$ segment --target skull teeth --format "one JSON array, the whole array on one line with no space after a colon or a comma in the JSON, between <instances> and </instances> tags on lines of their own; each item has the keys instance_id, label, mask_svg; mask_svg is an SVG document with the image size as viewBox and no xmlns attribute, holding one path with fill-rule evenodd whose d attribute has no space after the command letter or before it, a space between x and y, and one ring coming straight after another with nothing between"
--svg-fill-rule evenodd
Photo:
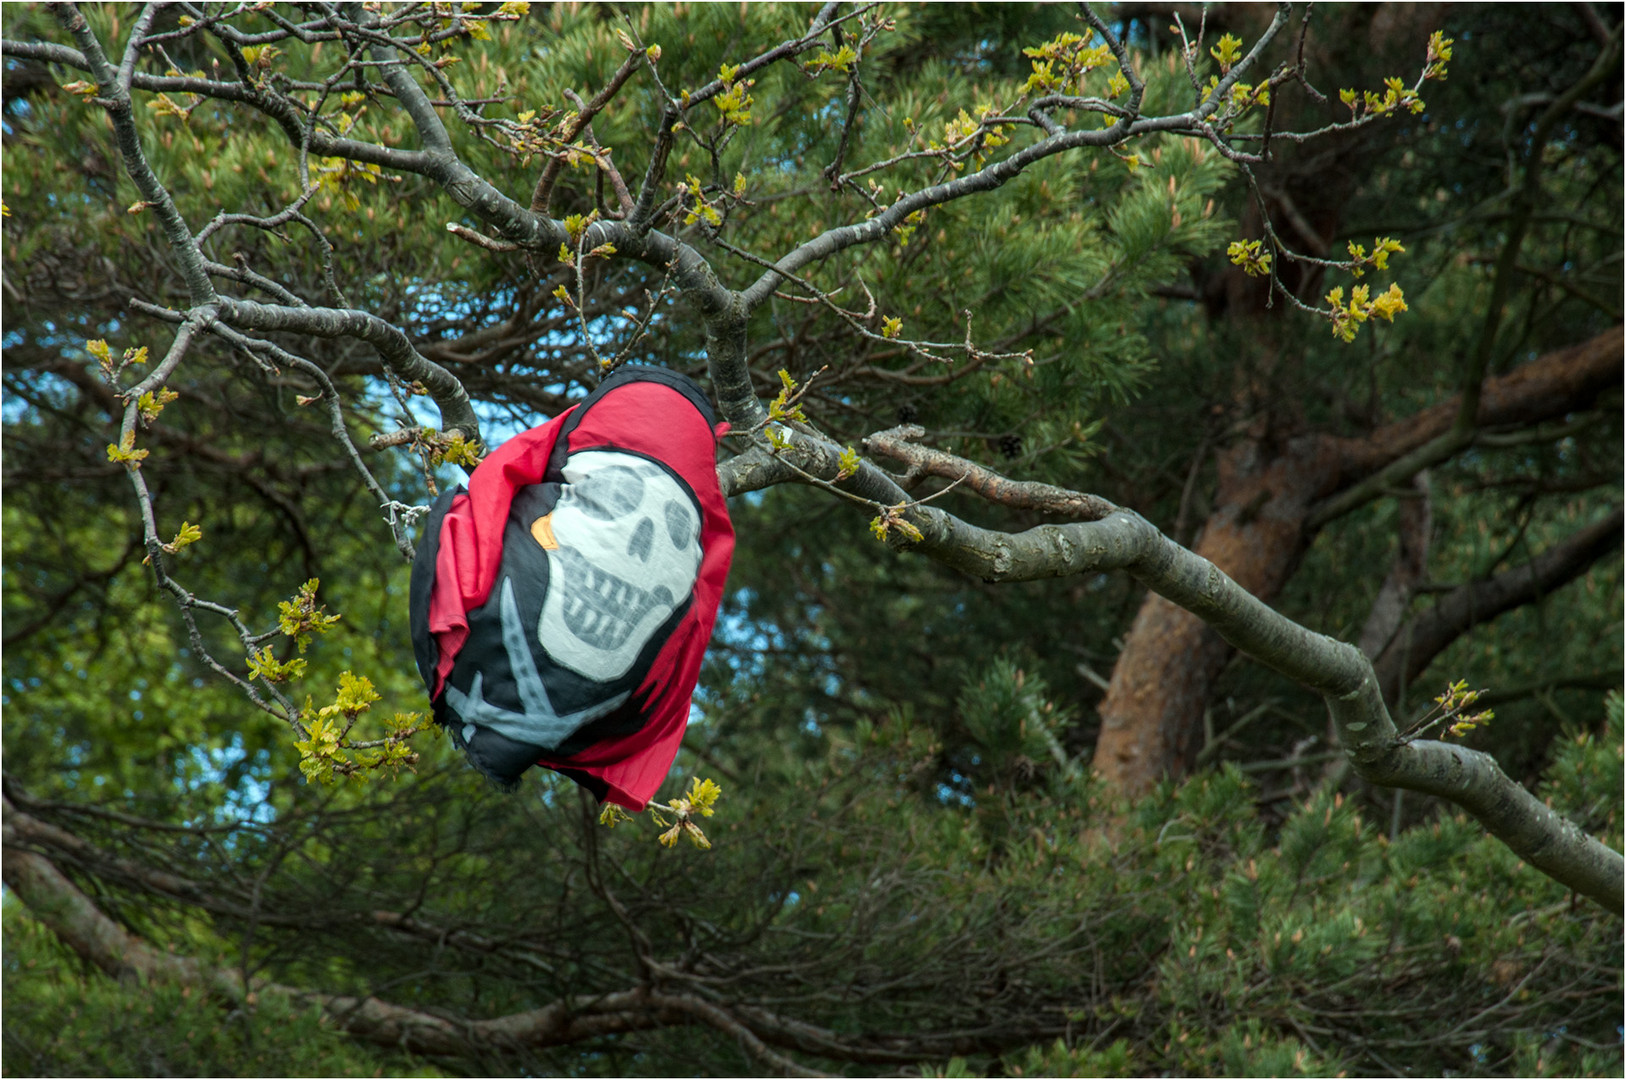
<instances>
[{"instance_id":1,"label":"skull teeth","mask_svg":"<svg viewBox=\"0 0 1626 1080\"><path fill-rule=\"evenodd\" d=\"M566 625L577 637L594 648L613 651L619 649L653 606L654 599L649 592L592 565L574 551L562 548L556 552L566 571L563 617Z\"/></svg>"},{"instance_id":2,"label":"skull teeth","mask_svg":"<svg viewBox=\"0 0 1626 1080\"><path fill-rule=\"evenodd\" d=\"M546 548L551 577L536 630L536 641L557 665L600 683L622 677L633 668L656 628L672 614L694 586L702 553L698 534L699 508L676 480L650 461L620 452L593 449L572 456L564 471L565 483L550 520L557 547Z\"/></svg>"}]
</instances>

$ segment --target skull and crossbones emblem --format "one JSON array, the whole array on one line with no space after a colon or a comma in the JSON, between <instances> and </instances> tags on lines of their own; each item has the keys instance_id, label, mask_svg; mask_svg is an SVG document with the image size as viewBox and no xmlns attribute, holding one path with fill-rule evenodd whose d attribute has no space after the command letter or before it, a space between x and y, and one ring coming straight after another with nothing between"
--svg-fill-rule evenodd
<instances>
[{"instance_id":1,"label":"skull and crossbones emblem","mask_svg":"<svg viewBox=\"0 0 1626 1080\"><path fill-rule=\"evenodd\" d=\"M565 487L553 511L532 523L531 534L548 553L550 580L538 628L538 640L553 660L595 681L610 681L627 673L649 638L691 593L701 561L700 516L693 499L664 469L640 456L611 451L588 451L573 455L563 469Z\"/></svg>"},{"instance_id":2,"label":"skull and crossbones emblem","mask_svg":"<svg viewBox=\"0 0 1626 1080\"><path fill-rule=\"evenodd\" d=\"M693 496L660 466L635 454L595 449L571 455L564 467L560 496L550 512L530 522L528 532L548 558L548 582L534 639L556 664L604 688L603 694L574 694L578 708L559 713L528 641L510 578L504 578L498 592L502 640L523 711L517 713L486 701L479 673L467 694L449 686L448 701L465 720L464 741L473 741L478 723L522 744L553 748L583 725L613 711L631 696L623 682L652 636L691 595L701 563L700 512Z\"/></svg>"}]
</instances>

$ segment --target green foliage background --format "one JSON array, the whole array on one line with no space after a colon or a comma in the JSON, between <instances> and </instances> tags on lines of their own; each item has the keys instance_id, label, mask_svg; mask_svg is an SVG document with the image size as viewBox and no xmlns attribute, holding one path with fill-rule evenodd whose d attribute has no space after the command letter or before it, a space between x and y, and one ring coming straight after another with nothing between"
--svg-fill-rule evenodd
<instances>
[{"instance_id":1,"label":"green foliage background","mask_svg":"<svg viewBox=\"0 0 1626 1080\"><path fill-rule=\"evenodd\" d=\"M634 985L641 971L610 893L663 961L700 962L692 983L838 1032L906 1037L909 1052L826 1068L971 1075L1619 1074L1620 922L1575 901L1436 803L1321 784L1318 766L1271 765L1326 727L1319 703L1256 666L1234 664L1212 702L1216 746L1201 774L1133 806L1113 805L1087 773L1099 690L1141 594L1121 577L987 587L876 545L861 516L809 489L776 489L731 507L741 546L689 736L664 795L701 774L724 785L709 852L659 849L646 822L603 831L570 784L539 776L510 798L486 789L439 738L420 740L418 770L368 784L304 784L290 735L207 671L133 545L137 515L120 471L105 460L110 401L86 368L85 339L158 346L161 329L125 310L127 296L180 304L178 277L117 163L101 112L55 89L6 100L5 304L4 753L6 780L106 852L203 882L213 905L172 903L119 880L73 870L107 912L146 939L289 984L483 1018ZM852 308L867 289L908 334L954 342L966 333L1034 352L923 385L899 345L857 339L835 317L780 299L751 326L759 368L815 379L808 412L844 442L907 418L933 430L944 449L1129 504L1167 529L1201 521L1213 476L1200 451L1292 401L1316 430L1350 433L1448 397L1486 302L1505 221L1503 100L1566 85L1587 62L1585 29L1555 14L1550 37L1529 33L1527 8L1449 8L1460 53L1425 115L1376 130L1318 177L1347 201L1339 243L1393 234L1409 248L1394 264L1412 312L1344 347L1310 317L1261 319L1211 288L1251 211L1234 169L1182 139L1148 140L1139 171L1105 155L1054 159L992 195L933 211L910 238L812 273ZM344 670L372 679L385 712L425 708L405 634L406 572L293 374L265 378L216 345L165 413L144 470L159 486L160 532L202 521L205 536L176 560L185 585L263 625L308 577L342 622L312 646L297 693L329 701ZM115 984L70 956L9 896L3 909L6 1070L43 1075L471 1074L738 1075L762 1068L731 1037L679 1026L544 1050L501 1048L426 1064L341 1038L279 999L237 1012L166 987ZM533 423L582 391L583 350L571 318L538 309L528 343L490 362L449 358L456 344L572 278L478 251L444 231L456 208L425 181L351 178L312 203L349 301L397 322L462 378L499 433ZM1434 580L1460 582L1546 548L1620 501L1619 407L1571 439L1469 454L1435 471ZM1619 322L1620 140L1582 118L1550 151L1546 218L1534 225L1518 290L1491 368L1497 372ZM869 99L849 160L872 160L1008 91L1028 74L1020 51L1074 25L1060 6L904 7L865 58ZM779 64L757 77L754 121L712 158L691 146L671 168L747 192L730 217L730 242L764 253L864 213L858 195L831 196L819 170L834 156L845 85ZM1593 681L1512 696L1471 740L1620 850L1621 710ZM1460 640L1430 671L1497 689L1621 672L1621 568L1611 558L1579 582ZM245 110L207 104L182 123L143 117L149 152L188 220L275 208L298 191L291 151ZM557 87L599 87L620 61L612 9L555 6L501 27L448 71L465 93L506 86L501 116L558 101ZM1315 630L1356 635L1396 546L1392 499L1329 527L1277 605ZM807 12L764 4L632 8L639 37L662 44L667 85L689 87L799 29ZM1316 8L1327 88L1370 85L1419 61L1422 37L1382 37L1360 10ZM309 238L234 229L217 248L306 296L331 298ZM341 383L357 437L406 421L365 351L318 342L311 353ZM594 124L626 177L641 176L658 102L631 92ZM591 333L611 343L656 277L613 263L593 285ZM700 334L683 307L666 302L639 359L701 373ZM537 171L460 132L459 153L505 190L526 192ZM1149 107L1173 106L1185 79L1166 51L1147 61ZM370 458L396 498L425 501L420 461ZM944 505L976 523L1014 530L1039 520L952 494ZM40 6L6 7L8 40L56 34ZM355 121L373 138L403 141L401 121L375 101ZM593 197L586 173L566 175L554 212L585 213ZM392 933L369 914L404 909L445 935ZM130 9L89 9L104 38L129 32ZM760 268L710 248L729 284L750 282ZM137 815L169 830L125 828L96 808ZM204 622L205 645L228 657L233 641ZM323 61L290 45L288 70ZM1293 363L1266 364L1261 336ZM924 183L924 165L888 182Z\"/></svg>"}]
</instances>

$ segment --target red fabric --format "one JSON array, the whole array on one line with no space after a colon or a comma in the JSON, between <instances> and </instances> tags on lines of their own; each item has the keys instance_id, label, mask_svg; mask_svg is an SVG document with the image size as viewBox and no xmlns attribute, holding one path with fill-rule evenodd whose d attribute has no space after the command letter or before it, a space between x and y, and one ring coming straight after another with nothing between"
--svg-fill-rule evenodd
<instances>
[{"instance_id":1,"label":"red fabric","mask_svg":"<svg viewBox=\"0 0 1626 1080\"><path fill-rule=\"evenodd\" d=\"M702 510L702 560L689 610L663 646L638 692L648 695L646 726L629 736L598 743L566 759L539 758L538 765L576 769L599 778L609 787L604 800L641 812L666 777L686 729L692 693L718 612L735 539L715 470L715 432L684 395L658 382L630 382L594 402L568 437L570 453L604 446L637 451L667 463L693 489ZM500 570L504 530L515 490L541 481L561 428L574 409L511 439L487 457L471 476L468 493L457 497L442 522L428 625L440 648L433 697L438 697L469 634L466 612L487 602Z\"/></svg>"}]
</instances>

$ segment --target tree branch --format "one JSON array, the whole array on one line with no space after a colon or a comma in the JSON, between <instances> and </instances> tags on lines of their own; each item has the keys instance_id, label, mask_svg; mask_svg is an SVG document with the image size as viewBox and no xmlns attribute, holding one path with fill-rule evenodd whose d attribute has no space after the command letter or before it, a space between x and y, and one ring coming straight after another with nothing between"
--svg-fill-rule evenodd
<instances>
[{"instance_id":1,"label":"tree branch","mask_svg":"<svg viewBox=\"0 0 1626 1080\"><path fill-rule=\"evenodd\" d=\"M1355 648L1311 632L1270 609L1206 560L1182 548L1133 512L1090 504L1099 518L1008 534L977 528L933 506L910 505L904 516L921 534L917 543L893 535L893 542L988 581L1018 581L1119 568L1209 624L1230 644L1325 696L1354 768L1373 782L1442 794L1468 809L1522 858L1614 911L1622 909L1622 860L1512 784L1486 755L1437 743L1399 743L1372 666ZM1056 131L969 175L901 196L874 218L830 229L784 254L743 293L726 288L700 252L676 238L636 227L643 218L593 223L578 250L613 242L619 255L667 270L702 318L713 387L725 416L743 430L758 431L767 418L751 378L745 345L747 317L790 274L850 247L882 240L915 212L1000 187L1036 162L1077 148L1110 146L1153 131L1205 137L1229 157L1237 156L1213 123L1239 77L1257 62L1288 19L1283 5L1267 30L1200 105L1177 115L1143 119L1132 108L1106 130ZM314 153L373 163L430 178L471 214L523 247L548 251L567 239L563 225L511 199L459 160L437 113L391 37L328 14L327 23L369 46L385 82L413 123L425 150L406 153L311 132L299 105L273 89L203 80L161 80L133 71L123 87L76 9L63 16L83 50L76 58L102 82L129 171L159 209L172 245L184 264L195 317L215 295L193 239L146 167L130 116L128 87L171 88L246 103L270 116L294 143ZM316 997L351 1030L430 1053L475 1038L528 1040L545 1046L562 1031L604 1033L692 1018L693 1011L662 1012L642 989L463 1025L370 999ZM1357 486L1325 504L1311 527L1363 504L1403 477L1466 446L1450 429L1457 415L1494 427L1498 384L1510 389L1509 420L1541 398L1535 376L1524 368L1465 395L1434 425L1432 409L1399 428L1343 445L1342 470ZM432 384L447 428L477 432L463 387L417 352L399 329L362 311L282 307L219 299L220 321L242 328L356 337L373 345L396 372ZM883 506L911 503L892 478L868 462L840 481L840 448L807 430L795 430L789 448L773 456L757 444L719 470L729 494L806 475ZM58 901L73 913L69 929L116 968L151 950L112 925L43 858L27 852L17 876L49 906ZM1556 396L1578 384L1619 385L1621 341L1619 328L1579 348L1579 380L1552 379ZM824 28L746 63L740 75L794 52ZM1021 496L1087 500L1090 496L1028 488ZM991 492L1011 482L985 470L973 478ZM8 41L5 55L37 58L72 53L17 49ZM716 81L691 96L691 105L722 89ZM1542 378L1565 365L1537 363Z\"/></svg>"},{"instance_id":2,"label":"tree branch","mask_svg":"<svg viewBox=\"0 0 1626 1080\"><path fill-rule=\"evenodd\" d=\"M320 993L266 981L246 982L238 972L158 949L137 938L107 916L45 856L28 849L14 819L19 814L6 799L4 832L5 858L0 867L5 882L39 919L76 953L112 977L155 978L192 986L231 1001L253 1003L254 996L272 995L320 1006L337 1028L365 1041L427 1055L477 1054L493 1046L545 1047L565 1045L605 1035L694 1023L693 1013L653 1002L648 991L641 989L559 1001L544 1007L483 1020L450 1019L368 997Z\"/></svg>"},{"instance_id":3,"label":"tree branch","mask_svg":"<svg viewBox=\"0 0 1626 1080\"><path fill-rule=\"evenodd\" d=\"M1086 521L1100 520L1118 508L1103 498L1041 483L1011 480L990 469L947 453L915 445L910 441L924 436L925 430L917 426L900 426L868 436L864 441L864 451L899 461L923 473L963 482L966 487L992 502L1011 507L1057 514Z\"/></svg>"},{"instance_id":4,"label":"tree branch","mask_svg":"<svg viewBox=\"0 0 1626 1080\"><path fill-rule=\"evenodd\" d=\"M326 338L353 337L372 346L386 366L405 382L421 381L440 409L443 431L459 431L469 442L480 439L479 423L463 384L443 368L421 356L404 332L380 317L361 310L267 305L245 300L221 300L221 321L236 328L260 331L288 331Z\"/></svg>"},{"instance_id":5,"label":"tree branch","mask_svg":"<svg viewBox=\"0 0 1626 1080\"><path fill-rule=\"evenodd\" d=\"M1016 153L965 176L900 197L882 212L865 221L829 229L784 255L741 294L749 311L769 299L787 276L803 267L852 246L878 241L903 224L911 214L979 193L996 190L1039 161L1076 148L1112 146L1142 134L1158 131L1201 129L1223 100L1228 100L1230 87L1256 62L1287 21L1288 5L1278 5L1277 15L1246 56L1232 68L1206 103L1181 115L1141 120L1132 112L1108 128L1089 131L1058 131ZM1141 89L1132 66L1123 68L1132 86L1132 100L1138 102ZM1107 35L1108 45L1126 57L1112 35Z\"/></svg>"},{"instance_id":6,"label":"tree branch","mask_svg":"<svg viewBox=\"0 0 1626 1080\"><path fill-rule=\"evenodd\" d=\"M157 10L149 5L132 33L124 72L114 69L106 57L100 43L76 5L64 4L54 9L55 16L83 49L82 66L97 79L99 100L112 121L122 162L143 198L158 217L181 268L193 305L201 307L217 299L202 256L186 223L164 186L159 182L145 156L134 121L129 85L138 38Z\"/></svg>"},{"instance_id":7,"label":"tree branch","mask_svg":"<svg viewBox=\"0 0 1626 1080\"><path fill-rule=\"evenodd\" d=\"M834 1075L806 1068L769 1048L750 1027L721 1007L692 996L655 992L650 995L651 1003L657 1007L690 1014L710 1025L735 1037L751 1056L774 1068L779 1075L802 1077L825 1077Z\"/></svg>"},{"instance_id":8,"label":"tree branch","mask_svg":"<svg viewBox=\"0 0 1626 1080\"><path fill-rule=\"evenodd\" d=\"M1469 355L1463 378L1460 410L1455 422L1457 430L1469 431L1477 426L1484 374L1489 365L1527 230L1539 200L1541 172L1545 147L1556 131L1559 122L1572 106L1609 76L1619 55L1622 27L1617 27L1610 35L1588 71L1548 106L1531 130L1525 157L1525 175L1515 198L1506 239L1498 256L1484 321L1474 349Z\"/></svg>"},{"instance_id":9,"label":"tree branch","mask_svg":"<svg viewBox=\"0 0 1626 1080\"><path fill-rule=\"evenodd\" d=\"M1454 427L1462 408L1460 395L1377 430L1365 438L1337 440L1333 446L1346 487L1320 504L1311 514L1305 526L1312 531L1372 501L1424 469L1450 459L1475 441L1475 432ZM1623 331L1618 325L1581 344L1546 355L1507 374L1485 381L1477 410L1479 428L1525 425L1595 406L1599 394L1622 385Z\"/></svg>"},{"instance_id":10,"label":"tree branch","mask_svg":"<svg viewBox=\"0 0 1626 1080\"><path fill-rule=\"evenodd\" d=\"M1626 518L1618 507L1610 515L1553 546L1526 563L1485 580L1462 585L1441 597L1433 607L1412 619L1396 633L1373 662L1386 701L1397 701L1400 685L1414 683L1436 656L1467 631L1512 609L1536 601L1586 572L1599 558L1620 547Z\"/></svg>"},{"instance_id":11,"label":"tree branch","mask_svg":"<svg viewBox=\"0 0 1626 1080\"><path fill-rule=\"evenodd\" d=\"M581 109L562 140L567 143L573 142L585 132L589 133L592 120L610 101L647 57L641 49L628 55L606 85ZM550 214L553 189L562 166L563 158L558 155L549 158L533 192L530 205L532 212L546 216Z\"/></svg>"},{"instance_id":12,"label":"tree branch","mask_svg":"<svg viewBox=\"0 0 1626 1080\"><path fill-rule=\"evenodd\" d=\"M291 101L257 86L189 76L156 76L136 70L130 82L131 88L154 93L191 94L247 105L261 111L280 127L293 146L299 147L306 134L304 121ZM335 136L316 130L309 132L309 149L312 154L329 157L340 157L407 173L424 174L428 166L426 152L419 150L402 150ZM52 63L94 74L95 70L84 54L71 48L53 43L4 40L0 45L0 54L9 58Z\"/></svg>"},{"instance_id":13,"label":"tree branch","mask_svg":"<svg viewBox=\"0 0 1626 1080\"><path fill-rule=\"evenodd\" d=\"M1369 782L1437 795L1463 807L1521 858L1554 879L1618 914L1626 908L1626 861L1507 778L1491 756L1459 746L1424 741L1400 742L1371 662L1355 647L1309 630L1268 607L1207 560L1170 540L1139 515L1121 508L1094 522L1041 526L1013 535L975 527L933 506L913 506L904 515L922 534L921 541L894 540L897 547L913 550L988 582L1007 582L1122 569L1162 597L1202 619L1232 646L1324 697L1353 769ZM792 442L798 466L830 482L839 472L839 449L800 433ZM879 486L863 469L845 481L856 491ZM871 467L885 485L902 490Z\"/></svg>"},{"instance_id":14,"label":"tree branch","mask_svg":"<svg viewBox=\"0 0 1626 1080\"><path fill-rule=\"evenodd\" d=\"M338 1029L364 1041L433 1056L468 1056L501 1049L560 1047L609 1035L702 1023L735 1038L752 1057L780 1075L828 1076L798 1063L773 1047L855 1062L904 1064L955 1051L941 1034L923 1033L910 1037L861 1035L849 1037L754 1006L725 1003L667 989L640 986L624 991L564 998L543 1007L482 1020L432 1014L369 997L326 993L254 978L148 945L109 917L64 874L55 861L64 857L93 875L119 881L153 895L240 919L250 917L248 909L218 899L202 884L109 855L78 836L17 808L52 805L32 801L8 780L3 806L4 880L30 912L79 955L112 977L156 978L195 987L230 1002L251 1006L266 995L319 1006ZM360 918L390 930L483 953L513 954L516 943L425 924L397 912L375 911ZM134 827L174 830L174 826L109 812L109 817ZM327 925L321 918L294 917L272 921L307 930ZM252 912L254 919L267 921L265 912Z\"/></svg>"}]
</instances>

